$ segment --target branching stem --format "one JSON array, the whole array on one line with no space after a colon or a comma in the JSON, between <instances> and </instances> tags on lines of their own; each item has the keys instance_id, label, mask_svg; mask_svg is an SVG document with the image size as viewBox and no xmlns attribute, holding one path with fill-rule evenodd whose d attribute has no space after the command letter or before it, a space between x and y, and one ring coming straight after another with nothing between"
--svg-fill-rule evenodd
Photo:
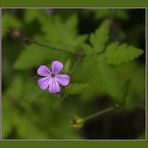
<instances>
[{"instance_id":1,"label":"branching stem","mask_svg":"<svg viewBox=\"0 0 148 148\"><path fill-rule=\"evenodd\" d=\"M54 49L54 50L69 54L71 55L78 56L76 52L75 54L74 52L62 49L53 47L47 45L34 40L22 34L22 32L14 29L8 29L8 31L10 34L12 38L21 40L22 41L26 43L27 44L36 44L36 45L52 50L50 49Z\"/></svg>"},{"instance_id":2,"label":"branching stem","mask_svg":"<svg viewBox=\"0 0 148 148\"><path fill-rule=\"evenodd\" d=\"M53 49L57 51L58 51L72 55L76 55L75 56L77 55L73 52L62 49L49 46L50 45L46 45L42 43L40 43L36 41L32 40L32 43L45 48L49 49Z\"/></svg>"}]
</instances>

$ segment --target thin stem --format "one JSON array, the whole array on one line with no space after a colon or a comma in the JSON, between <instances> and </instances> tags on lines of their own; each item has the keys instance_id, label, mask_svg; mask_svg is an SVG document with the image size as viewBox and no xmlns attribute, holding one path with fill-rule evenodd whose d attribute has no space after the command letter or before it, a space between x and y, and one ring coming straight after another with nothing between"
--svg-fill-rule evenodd
<instances>
[{"instance_id":1,"label":"thin stem","mask_svg":"<svg viewBox=\"0 0 148 148\"><path fill-rule=\"evenodd\" d=\"M113 106L103 110L95 113L89 116L84 118L83 120L84 122L96 117L100 116L107 113L115 110L120 108L122 106L117 104L116 106ZM126 87L125 92L122 98L123 102L123 104L124 106L126 102L126 98L129 90L130 83L130 80L129 80L125 83Z\"/></svg>"},{"instance_id":2,"label":"thin stem","mask_svg":"<svg viewBox=\"0 0 148 148\"><path fill-rule=\"evenodd\" d=\"M26 37L22 39L25 41L29 41L30 40L30 42L37 45L51 50L52 49L65 53L72 55L75 55L76 57L76 53L62 49L49 46L50 45L46 45L42 43L40 43L36 41L31 39L31 41L28 37L27 39Z\"/></svg>"},{"instance_id":3,"label":"thin stem","mask_svg":"<svg viewBox=\"0 0 148 148\"><path fill-rule=\"evenodd\" d=\"M128 79L125 84L125 91L122 98L123 102L123 105L127 104L126 103L126 98L128 94L131 80L129 79Z\"/></svg>"},{"instance_id":4,"label":"thin stem","mask_svg":"<svg viewBox=\"0 0 148 148\"><path fill-rule=\"evenodd\" d=\"M75 70L80 62L81 62L82 58L80 56L74 64L71 70L70 74L72 74Z\"/></svg>"},{"instance_id":5,"label":"thin stem","mask_svg":"<svg viewBox=\"0 0 148 148\"><path fill-rule=\"evenodd\" d=\"M86 117L83 119L84 121L85 122L91 119L102 115L115 110L118 108L114 106L113 106L108 108L93 114L87 117Z\"/></svg>"},{"instance_id":6,"label":"thin stem","mask_svg":"<svg viewBox=\"0 0 148 148\"><path fill-rule=\"evenodd\" d=\"M18 39L25 42L27 44L36 44L37 45L51 50L52 49L65 53L72 55L78 56L76 53L62 49L49 46L45 44L37 42L38 41L32 40L32 39L28 37L23 34L22 33L21 31L14 29L11 28L7 30L10 34L12 38L17 39Z\"/></svg>"}]
</instances>

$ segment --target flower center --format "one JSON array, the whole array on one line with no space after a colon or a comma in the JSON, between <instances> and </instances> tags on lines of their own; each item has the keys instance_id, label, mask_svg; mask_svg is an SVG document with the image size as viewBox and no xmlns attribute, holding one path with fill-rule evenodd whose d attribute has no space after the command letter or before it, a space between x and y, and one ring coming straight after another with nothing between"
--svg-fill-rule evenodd
<instances>
[{"instance_id":1,"label":"flower center","mask_svg":"<svg viewBox=\"0 0 148 148\"><path fill-rule=\"evenodd\" d=\"M55 74L51 74L51 77L54 78L55 76Z\"/></svg>"}]
</instances>

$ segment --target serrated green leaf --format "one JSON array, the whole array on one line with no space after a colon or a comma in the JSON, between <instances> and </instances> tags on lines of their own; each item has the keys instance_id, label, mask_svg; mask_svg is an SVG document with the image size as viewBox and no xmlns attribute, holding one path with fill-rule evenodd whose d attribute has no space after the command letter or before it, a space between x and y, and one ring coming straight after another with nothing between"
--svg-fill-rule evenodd
<instances>
[{"instance_id":1,"label":"serrated green leaf","mask_svg":"<svg viewBox=\"0 0 148 148\"><path fill-rule=\"evenodd\" d=\"M106 94L112 97L115 101L116 102L122 102L122 100L121 100L124 93L124 91L122 91L122 84L125 82L120 81L120 78L115 68L108 64L104 56L102 55L91 55L93 56L89 56L84 59L83 64L79 70L78 68L78 77L80 77L80 80L90 85L89 90L88 88L86 92L85 90L83 97L84 99L91 98L99 94Z\"/></svg>"},{"instance_id":2,"label":"serrated green leaf","mask_svg":"<svg viewBox=\"0 0 148 148\"><path fill-rule=\"evenodd\" d=\"M83 50L85 51L86 55L90 55L93 54L93 48L89 45L85 43L84 43L81 45Z\"/></svg>"},{"instance_id":3,"label":"serrated green leaf","mask_svg":"<svg viewBox=\"0 0 148 148\"><path fill-rule=\"evenodd\" d=\"M80 94L87 88L88 88L89 85L87 84L82 84L76 83L74 84L70 84L69 86L65 88L65 92L69 95L73 95Z\"/></svg>"},{"instance_id":4,"label":"serrated green leaf","mask_svg":"<svg viewBox=\"0 0 148 148\"><path fill-rule=\"evenodd\" d=\"M103 86L101 86L104 91L108 94L114 98L112 99L114 99L119 102L123 102L122 101L121 99L124 93L121 88L122 88L121 84L122 85L118 78L116 71L116 70L111 67L110 66L105 60L104 57L100 57L96 60L98 61L97 66L99 72L99 76L102 83L100 84Z\"/></svg>"},{"instance_id":5,"label":"serrated green leaf","mask_svg":"<svg viewBox=\"0 0 148 148\"><path fill-rule=\"evenodd\" d=\"M117 65L131 61L140 56L143 52L142 50L132 46L125 44L121 44L121 45L118 43L113 43L109 45L106 50L105 55L109 64L112 64Z\"/></svg>"},{"instance_id":6,"label":"serrated green leaf","mask_svg":"<svg viewBox=\"0 0 148 148\"><path fill-rule=\"evenodd\" d=\"M101 25L99 28L99 29L96 30L95 33L91 34L90 38L90 42L93 48L95 53L98 52L96 53L102 52L104 48L107 41L108 41L109 35L109 23L106 19Z\"/></svg>"},{"instance_id":7,"label":"serrated green leaf","mask_svg":"<svg viewBox=\"0 0 148 148\"><path fill-rule=\"evenodd\" d=\"M78 19L75 15L70 17L66 20L64 22L59 16L55 16L50 19L50 22L47 22L45 27L42 28L45 33L50 45L55 47L60 48L67 50L77 50L82 43L86 40L87 36L85 35L79 35L78 32L77 25Z\"/></svg>"},{"instance_id":8,"label":"serrated green leaf","mask_svg":"<svg viewBox=\"0 0 148 148\"><path fill-rule=\"evenodd\" d=\"M69 60L71 59L67 60L62 71L65 73L69 73L71 68L71 60Z\"/></svg>"},{"instance_id":9,"label":"serrated green leaf","mask_svg":"<svg viewBox=\"0 0 148 148\"><path fill-rule=\"evenodd\" d=\"M38 66L39 64L43 64L43 62L44 62L48 59L49 59L51 52L50 50L47 50L41 47L39 47L35 45L30 45L32 46L28 46L26 50L22 51L22 52L16 61L14 65L14 68L17 69L26 69Z\"/></svg>"},{"instance_id":10,"label":"serrated green leaf","mask_svg":"<svg viewBox=\"0 0 148 148\"><path fill-rule=\"evenodd\" d=\"M68 18L65 22L66 27L73 32L73 31L76 32L77 32L76 27L78 24L78 19L76 15L72 15L72 16Z\"/></svg>"},{"instance_id":11,"label":"serrated green leaf","mask_svg":"<svg viewBox=\"0 0 148 148\"><path fill-rule=\"evenodd\" d=\"M135 104L139 104L144 105L145 95L144 90L145 92L145 83L144 85L145 80L145 76L144 65L140 64L137 62L131 62L127 64L125 64L121 67L122 66L118 66L120 73L122 73L123 76L125 76L121 78L124 79L130 79L131 82L130 83L129 92L127 98L126 96L126 100L127 104L133 105Z\"/></svg>"}]
</instances>

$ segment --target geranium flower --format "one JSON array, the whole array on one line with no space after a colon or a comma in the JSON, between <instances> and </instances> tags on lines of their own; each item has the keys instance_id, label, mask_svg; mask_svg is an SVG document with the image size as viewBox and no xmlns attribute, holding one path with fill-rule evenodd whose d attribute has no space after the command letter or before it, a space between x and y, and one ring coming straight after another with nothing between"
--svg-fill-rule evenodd
<instances>
[{"instance_id":1,"label":"geranium flower","mask_svg":"<svg viewBox=\"0 0 148 148\"><path fill-rule=\"evenodd\" d=\"M43 77L44 78L39 79L38 82L39 87L43 90L47 89L48 87L49 92L52 93L56 93L60 92L61 88L60 89L60 85L63 86L67 86L69 84L70 80L70 76L66 74L60 74L60 73L63 68L63 63L62 63L59 61L53 61L51 65L51 69L50 70L47 66L43 65L40 66L37 71L37 74Z\"/></svg>"}]
</instances>

